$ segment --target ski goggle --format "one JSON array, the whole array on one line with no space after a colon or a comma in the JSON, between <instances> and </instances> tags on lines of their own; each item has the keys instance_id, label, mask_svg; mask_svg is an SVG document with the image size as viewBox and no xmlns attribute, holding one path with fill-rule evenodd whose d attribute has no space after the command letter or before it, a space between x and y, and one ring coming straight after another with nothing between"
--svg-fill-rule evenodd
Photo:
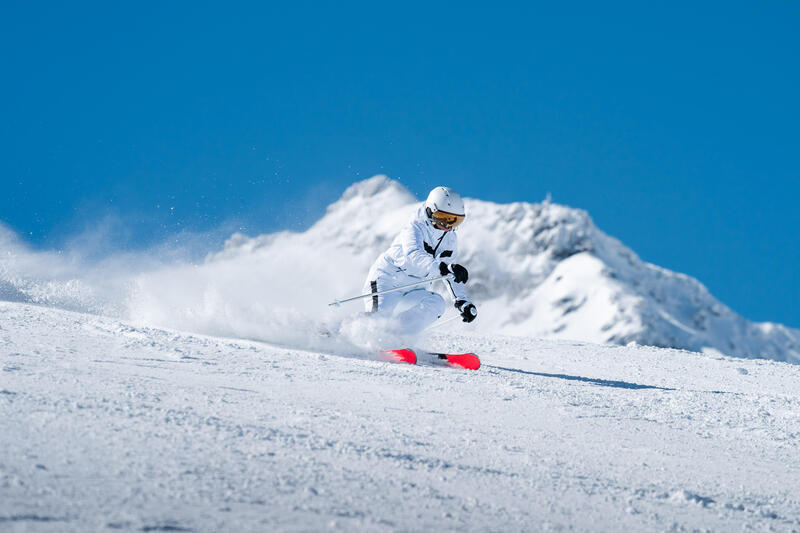
<instances>
[{"instance_id":1,"label":"ski goggle","mask_svg":"<svg viewBox=\"0 0 800 533\"><path fill-rule=\"evenodd\" d=\"M465 217L464 215L456 215L442 211L433 211L430 215L432 222L447 229L453 229L462 223Z\"/></svg>"}]
</instances>

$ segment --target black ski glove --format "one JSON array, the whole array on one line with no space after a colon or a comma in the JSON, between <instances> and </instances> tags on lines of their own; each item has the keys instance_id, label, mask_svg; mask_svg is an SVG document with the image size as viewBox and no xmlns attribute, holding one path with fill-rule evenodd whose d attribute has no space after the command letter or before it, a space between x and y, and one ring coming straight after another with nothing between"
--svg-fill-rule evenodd
<instances>
[{"instance_id":1,"label":"black ski glove","mask_svg":"<svg viewBox=\"0 0 800 533\"><path fill-rule=\"evenodd\" d=\"M468 273L467 269L462 266L458 264L449 265L445 262L441 262L439 266L440 271L441 275L453 274L455 283L466 283L468 279Z\"/></svg>"},{"instance_id":2,"label":"black ski glove","mask_svg":"<svg viewBox=\"0 0 800 533\"><path fill-rule=\"evenodd\" d=\"M468 323L473 321L477 316L477 310L475 306L470 302L465 300L458 300L455 302L455 306L461 313L462 318L463 316L463 321Z\"/></svg>"}]
</instances>

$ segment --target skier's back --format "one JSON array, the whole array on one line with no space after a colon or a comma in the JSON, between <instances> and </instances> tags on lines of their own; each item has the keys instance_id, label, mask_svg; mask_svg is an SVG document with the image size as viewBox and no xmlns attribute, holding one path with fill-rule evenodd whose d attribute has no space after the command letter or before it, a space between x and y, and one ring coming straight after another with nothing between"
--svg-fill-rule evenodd
<instances>
[{"instance_id":1,"label":"skier's back","mask_svg":"<svg viewBox=\"0 0 800 533\"><path fill-rule=\"evenodd\" d=\"M405 225L387 250L373 264L366 279L365 290L374 296L366 301L366 309L377 316L394 317L395 328L398 333L417 333L439 318L445 312L445 301L440 295L423 287L415 287L408 290L378 294L383 291L421 280L451 274L445 280L456 307L462 315L464 322L471 322L477 315L476 307L467 299L464 285L468 278L467 270L457 263L458 251L455 228L465 219L464 203L459 194L447 187L437 187L431 191L427 199L412 218Z\"/></svg>"}]
</instances>

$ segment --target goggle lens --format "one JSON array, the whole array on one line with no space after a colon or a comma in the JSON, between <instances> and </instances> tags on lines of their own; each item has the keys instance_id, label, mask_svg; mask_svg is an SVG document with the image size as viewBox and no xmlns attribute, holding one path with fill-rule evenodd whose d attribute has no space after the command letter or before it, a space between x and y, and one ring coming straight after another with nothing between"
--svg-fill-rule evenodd
<instances>
[{"instance_id":1,"label":"goggle lens","mask_svg":"<svg viewBox=\"0 0 800 533\"><path fill-rule=\"evenodd\" d=\"M462 215L456 215L440 211L435 211L431 213L431 218L434 223L447 229L451 229L456 227L462 223L465 217Z\"/></svg>"}]
</instances>

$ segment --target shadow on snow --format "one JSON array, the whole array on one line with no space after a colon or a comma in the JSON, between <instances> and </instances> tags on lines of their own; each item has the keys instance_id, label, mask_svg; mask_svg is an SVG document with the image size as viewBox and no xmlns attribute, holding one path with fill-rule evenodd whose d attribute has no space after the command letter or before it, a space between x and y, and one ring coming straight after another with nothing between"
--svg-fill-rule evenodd
<instances>
[{"instance_id":1,"label":"shadow on snow","mask_svg":"<svg viewBox=\"0 0 800 533\"><path fill-rule=\"evenodd\" d=\"M622 381L601 379L567 375L563 374L556 374L528 371L518 369L495 366L487 365L483 365L487 368L530 375L562 379L572 381L576 381L589 383L601 386L628 389L652 389L672 391L677 389L633 383Z\"/></svg>"}]
</instances>

